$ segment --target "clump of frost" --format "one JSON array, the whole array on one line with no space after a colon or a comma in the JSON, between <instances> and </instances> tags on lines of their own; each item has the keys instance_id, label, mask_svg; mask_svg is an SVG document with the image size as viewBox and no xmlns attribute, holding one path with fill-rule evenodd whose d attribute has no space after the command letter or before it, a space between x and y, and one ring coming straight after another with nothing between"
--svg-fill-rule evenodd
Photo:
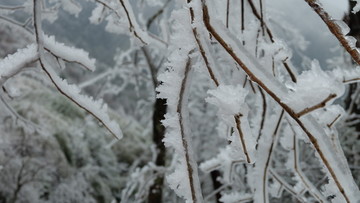
<instances>
[{"instance_id":1,"label":"clump of frost","mask_svg":"<svg viewBox=\"0 0 360 203\"><path fill-rule=\"evenodd\" d=\"M335 94L337 98L344 94L345 86L341 82L334 78L332 74L325 72L320 68L318 61L314 60L311 64L311 69L302 73L302 74L298 76L298 80L296 84L294 83L287 83L287 87L290 89L287 95L283 97L283 102L290 106L296 113L300 111L318 104L322 102L332 94Z\"/></svg>"},{"instance_id":2,"label":"clump of frost","mask_svg":"<svg viewBox=\"0 0 360 203\"><path fill-rule=\"evenodd\" d=\"M208 93L213 96L211 97L206 98L206 101L218 107L220 112L220 114L231 115L235 115L239 113L242 109L245 99L249 91L245 89L240 85L235 86L231 85L220 85L216 88L218 89L210 90L209 89Z\"/></svg>"}]
</instances>

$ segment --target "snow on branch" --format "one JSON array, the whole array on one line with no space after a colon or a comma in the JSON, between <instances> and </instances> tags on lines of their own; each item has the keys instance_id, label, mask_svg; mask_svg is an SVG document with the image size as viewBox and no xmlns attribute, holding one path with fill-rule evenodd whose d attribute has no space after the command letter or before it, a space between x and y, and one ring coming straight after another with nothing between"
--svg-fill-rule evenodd
<instances>
[{"instance_id":1,"label":"snow on branch","mask_svg":"<svg viewBox=\"0 0 360 203\"><path fill-rule=\"evenodd\" d=\"M55 41L55 37L53 36L48 36L44 35L44 46L45 50L49 52L55 56L55 57L63 59L65 61L79 64L83 67L89 70L94 71L95 69L95 59L93 59L89 58L89 54L86 51L72 47L66 46L65 44L61 43Z\"/></svg>"},{"instance_id":2,"label":"snow on branch","mask_svg":"<svg viewBox=\"0 0 360 203\"><path fill-rule=\"evenodd\" d=\"M84 65L88 65L93 68L95 67L95 60L89 59L86 53L82 50L75 49L64 46L66 45L60 44L55 42L54 38L44 37L41 27L41 0L34 0L34 23L37 46L37 51L39 55L39 60L41 67L61 94L62 94L77 105L85 110L94 117L107 128L112 135L119 139L123 136L122 132L117 123L109 118L107 110L107 106L102 103L102 101L95 101L90 97L81 95L80 90L77 86L73 85L69 85L66 81L60 78L47 62L47 59L45 54L46 46L47 45L49 49L50 53L54 52L56 57L56 53L62 59L66 61L72 61L76 60L78 62L84 63ZM75 59L77 55L81 59ZM75 58L71 55L74 54Z\"/></svg>"},{"instance_id":3,"label":"snow on branch","mask_svg":"<svg viewBox=\"0 0 360 203\"><path fill-rule=\"evenodd\" d=\"M109 130L116 138L121 139L123 136L122 132L117 123L109 118L107 110L107 105L100 101L94 101L91 97L79 94L81 90L76 86L68 84L66 80L61 79L56 73L50 66L51 65L45 63L41 65L43 69L46 73L59 92L65 96L74 103L86 111L93 116Z\"/></svg>"},{"instance_id":4,"label":"snow on branch","mask_svg":"<svg viewBox=\"0 0 360 203\"><path fill-rule=\"evenodd\" d=\"M25 48L17 50L17 52L11 55L8 55L7 57L0 61L0 84L4 84L5 80L13 76L19 72L28 64L35 62L39 58L37 50L37 46L34 44L30 44L32 45L29 45Z\"/></svg>"}]
</instances>

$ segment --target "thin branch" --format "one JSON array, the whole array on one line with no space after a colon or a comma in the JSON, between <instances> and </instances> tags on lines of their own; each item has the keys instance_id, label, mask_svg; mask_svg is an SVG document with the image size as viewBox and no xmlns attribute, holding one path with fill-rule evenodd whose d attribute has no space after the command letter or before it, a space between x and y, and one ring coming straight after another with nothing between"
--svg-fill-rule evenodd
<instances>
[{"instance_id":1,"label":"thin branch","mask_svg":"<svg viewBox=\"0 0 360 203\"><path fill-rule=\"evenodd\" d=\"M268 181L267 182L268 178L267 175L269 166L272 156L273 149L275 144L277 135L278 135L278 131L280 127L284 113L284 110L282 110L280 114L279 118L274 131L271 138L272 138L271 141L270 147L267 155L267 159L265 165L263 173L263 178L262 183L263 181L263 188L262 186L263 191L262 191L264 199L263 200L264 203L266 203L268 198L266 197L268 196L267 189L267 185L266 185Z\"/></svg>"},{"instance_id":2,"label":"thin branch","mask_svg":"<svg viewBox=\"0 0 360 203\"><path fill-rule=\"evenodd\" d=\"M315 105L311 107L308 107L298 113L296 113L296 115L298 118L317 109L324 107L325 107L326 103L332 99L336 97L336 94L331 94L321 102L320 103Z\"/></svg>"},{"instance_id":3,"label":"thin branch","mask_svg":"<svg viewBox=\"0 0 360 203\"><path fill-rule=\"evenodd\" d=\"M247 163L252 163L252 159L251 161L250 156L248 152L247 147L245 143L245 140L244 135L241 128L241 123L240 118L242 115L240 114L238 114L234 116L235 122L236 124L236 128L238 132L241 144L244 154L245 154Z\"/></svg>"},{"instance_id":4,"label":"thin branch","mask_svg":"<svg viewBox=\"0 0 360 203\"><path fill-rule=\"evenodd\" d=\"M262 115L260 125L258 136L256 140L256 143L258 143L258 142L261 136L262 130L263 129L266 115L267 108L267 104L265 95L263 91L259 85L258 88L260 92L260 94L262 98ZM258 144L256 146L257 149Z\"/></svg>"},{"instance_id":5,"label":"thin branch","mask_svg":"<svg viewBox=\"0 0 360 203\"><path fill-rule=\"evenodd\" d=\"M336 121L340 118L341 114L338 114L335 118L331 123L327 124L327 125L330 129Z\"/></svg>"}]
</instances>

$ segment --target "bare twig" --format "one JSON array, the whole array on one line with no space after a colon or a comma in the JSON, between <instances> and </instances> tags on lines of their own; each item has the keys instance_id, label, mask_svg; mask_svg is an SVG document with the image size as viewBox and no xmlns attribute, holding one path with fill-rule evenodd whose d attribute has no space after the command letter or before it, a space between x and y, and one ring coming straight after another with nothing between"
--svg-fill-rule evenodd
<instances>
[{"instance_id":1,"label":"bare twig","mask_svg":"<svg viewBox=\"0 0 360 203\"><path fill-rule=\"evenodd\" d=\"M325 107L326 103L332 99L336 97L336 94L331 94L321 102L320 103L315 105L311 107L308 107L298 113L295 114L297 115L295 116L300 117L315 110L320 108Z\"/></svg>"}]
</instances>

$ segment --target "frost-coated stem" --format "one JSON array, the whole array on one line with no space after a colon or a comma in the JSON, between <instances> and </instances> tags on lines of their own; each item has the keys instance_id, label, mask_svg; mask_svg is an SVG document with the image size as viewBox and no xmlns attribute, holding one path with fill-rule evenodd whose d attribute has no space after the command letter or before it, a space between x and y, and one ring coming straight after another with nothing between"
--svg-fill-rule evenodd
<instances>
[{"instance_id":1,"label":"frost-coated stem","mask_svg":"<svg viewBox=\"0 0 360 203\"><path fill-rule=\"evenodd\" d=\"M124 10L126 14L127 20L128 18L129 27L129 31L133 33L135 37L139 39L144 45L148 44L145 39L144 40L142 36L140 36L141 31L138 31L138 27L140 27L136 24L136 19L134 17L133 10L132 12L131 6L127 0L119 0L120 3Z\"/></svg>"},{"instance_id":2,"label":"frost-coated stem","mask_svg":"<svg viewBox=\"0 0 360 203\"><path fill-rule=\"evenodd\" d=\"M283 85L272 77L270 73L266 72L256 60L242 47L241 43L236 42L226 31L220 29L215 30L211 23L208 9L206 3L206 1L202 0L202 14L205 25L208 31L219 43L224 49L245 72L249 75L250 79L257 83L270 96L292 117L307 136L319 155L328 172L334 181L339 191L345 199L347 203L355 199L359 196L359 190L347 169L342 168L337 164L339 157L333 151L330 146L330 142L328 137L317 122L310 116L303 119L298 118L296 114L292 108L281 100L280 95L287 95L287 90ZM247 58L246 65L241 58L241 57Z\"/></svg>"},{"instance_id":3,"label":"frost-coated stem","mask_svg":"<svg viewBox=\"0 0 360 203\"><path fill-rule=\"evenodd\" d=\"M276 181L281 184L284 189L292 195L299 201L303 203L305 203L305 202L294 190L293 186L289 185L281 176L282 175L280 175L272 169L270 167L269 172Z\"/></svg>"},{"instance_id":4,"label":"frost-coated stem","mask_svg":"<svg viewBox=\"0 0 360 203\"><path fill-rule=\"evenodd\" d=\"M191 67L191 61L190 56L186 63L184 74L184 77L181 83L181 87L179 95L179 99L177 107L177 112L179 116L180 132L183 146L185 154L185 159L186 161L189 180L192 200L194 203L198 203L203 202L201 193L200 188L200 183L198 179L197 166L195 160L191 160L194 158L190 154L190 135L185 133L189 130L184 129L190 126L185 126L185 117L188 117L186 110L184 108L185 99L189 99L188 98L189 90L185 89L189 86L190 81L189 80L189 75Z\"/></svg>"},{"instance_id":5,"label":"frost-coated stem","mask_svg":"<svg viewBox=\"0 0 360 203\"><path fill-rule=\"evenodd\" d=\"M341 44L351 56L355 62L359 65L360 65L360 54L356 47L351 46L347 40L346 40L345 36L342 32L341 28L334 22L332 18L322 7L318 0L305 0L305 2L307 2L309 6L313 8L313 9L319 16L327 26L331 32L338 40Z\"/></svg>"},{"instance_id":6,"label":"frost-coated stem","mask_svg":"<svg viewBox=\"0 0 360 203\"><path fill-rule=\"evenodd\" d=\"M303 184L307 189L310 194L321 203L326 202L325 198L323 196L318 190L303 173L299 164L299 159L298 144L298 140L296 135L294 131L293 142L294 161L294 168L295 172L299 177Z\"/></svg>"},{"instance_id":7,"label":"frost-coated stem","mask_svg":"<svg viewBox=\"0 0 360 203\"><path fill-rule=\"evenodd\" d=\"M265 203L269 202L268 187L268 173L270 166L272 155L277 141L277 137L280 127L284 113L284 110L281 110L280 114L277 112L278 119L276 123L274 128L273 132L265 133L264 134L259 141L257 153L261 154L256 163L255 162L255 167L256 175L260 175L256 179L254 197L255 202ZM270 119L269 122L273 122Z\"/></svg>"}]
</instances>

